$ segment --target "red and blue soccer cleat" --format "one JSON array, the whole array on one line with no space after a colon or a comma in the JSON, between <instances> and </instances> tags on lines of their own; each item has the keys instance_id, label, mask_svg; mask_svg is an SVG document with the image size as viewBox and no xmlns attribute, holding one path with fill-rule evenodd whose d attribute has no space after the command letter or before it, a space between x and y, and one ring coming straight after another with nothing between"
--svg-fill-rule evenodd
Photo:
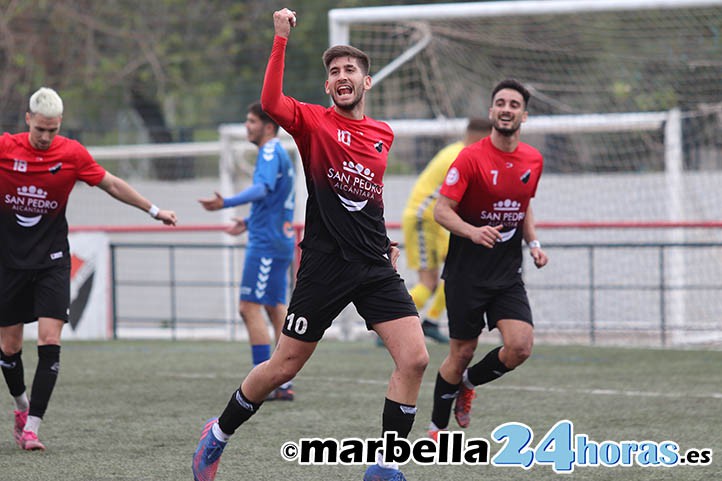
<instances>
[{"instance_id":1,"label":"red and blue soccer cleat","mask_svg":"<svg viewBox=\"0 0 722 481\"><path fill-rule=\"evenodd\" d=\"M399 469L387 468L382 467L377 464L375 464L368 467L364 476L363 481L407 481L403 474Z\"/></svg>"},{"instance_id":2,"label":"red and blue soccer cleat","mask_svg":"<svg viewBox=\"0 0 722 481\"><path fill-rule=\"evenodd\" d=\"M221 455L227 443L219 440L213 435L212 426L217 423L217 418L213 418L208 421L204 427L196 450L194 454L192 468L195 481L213 481L215 478Z\"/></svg>"},{"instance_id":3,"label":"red and blue soccer cleat","mask_svg":"<svg viewBox=\"0 0 722 481\"><path fill-rule=\"evenodd\" d=\"M295 396L295 392L290 387L284 388L279 387L275 389L270 393L266 399L266 401L282 400L283 401L293 401Z\"/></svg>"}]
</instances>

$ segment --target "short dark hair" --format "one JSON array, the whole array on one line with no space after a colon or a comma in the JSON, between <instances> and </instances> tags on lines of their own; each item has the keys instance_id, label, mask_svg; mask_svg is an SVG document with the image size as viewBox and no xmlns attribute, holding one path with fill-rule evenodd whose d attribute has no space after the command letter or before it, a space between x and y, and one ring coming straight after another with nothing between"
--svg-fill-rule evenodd
<instances>
[{"instance_id":1,"label":"short dark hair","mask_svg":"<svg viewBox=\"0 0 722 481\"><path fill-rule=\"evenodd\" d=\"M491 95L492 103L495 96L500 90L507 89L511 89L516 91L520 93L524 100L524 107L528 106L529 100L531 96L530 92L525 88L523 84L515 79L510 78L500 81L494 88Z\"/></svg>"},{"instance_id":2,"label":"short dark hair","mask_svg":"<svg viewBox=\"0 0 722 481\"><path fill-rule=\"evenodd\" d=\"M466 131L481 132L490 132L493 126L492 122L488 118L478 117L471 117L468 122Z\"/></svg>"},{"instance_id":3,"label":"short dark hair","mask_svg":"<svg viewBox=\"0 0 722 481\"><path fill-rule=\"evenodd\" d=\"M253 114L257 116L264 124L273 124L274 132L277 133L279 129L279 125L264 111L260 102L252 102L248 107L248 112Z\"/></svg>"},{"instance_id":4,"label":"short dark hair","mask_svg":"<svg viewBox=\"0 0 722 481\"><path fill-rule=\"evenodd\" d=\"M330 64L333 60L339 57L349 56L358 60L361 69L364 75L368 75L370 68L370 59L368 55L360 49L347 45L337 45L329 48L323 53L322 59L327 72Z\"/></svg>"}]
</instances>

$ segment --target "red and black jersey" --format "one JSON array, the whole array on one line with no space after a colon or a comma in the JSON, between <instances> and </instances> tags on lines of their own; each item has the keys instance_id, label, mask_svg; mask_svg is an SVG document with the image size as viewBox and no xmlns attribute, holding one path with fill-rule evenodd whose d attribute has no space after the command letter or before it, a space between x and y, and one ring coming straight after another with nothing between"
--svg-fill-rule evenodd
<instances>
[{"instance_id":1,"label":"red and black jersey","mask_svg":"<svg viewBox=\"0 0 722 481\"><path fill-rule=\"evenodd\" d=\"M543 157L535 148L520 142L514 152L504 152L494 146L489 136L462 150L450 168L440 191L442 195L458 202L457 212L464 221L475 226L504 224L501 231L502 239L491 249L474 243L468 239L452 234L442 277L446 279L460 279L482 287L505 287L518 281L521 277L523 226L530 200L534 197L543 167Z\"/></svg>"},{"instance_id":2,"label":"red and black jersey","mask_svg":"<svg viewBox=\"0 0 722 481\"><path fill-rule=\"evenodd\" d=\"M282 85L286 39L276 37L264 80L262 100L264 110L281 126L293 136L299 150L304 168L308 193L304 237L301 246L329 253L337 252L348 261L364 261L378 263L388 263L387 255L390 245L385 226L383 196L383 178L387 163L388 153L394 138L391 128L385 123L366 117L359 121L340 116L333 108L303 103L282 94Z\"/></svg>"},{"instance_id":3,"label":"red and black jersey","mask_svg":"<svg viewBox=\"0 0 722 481\"><path fill-rule=\"evenodd\" d=\"M69 195L76 182L81 179L90 185L97 185L107 173L79 142L57 135L48 150L37 150L30 145L27 132L13 135L6 133L0 137L0 247L0 263L7 267L23 269L47 267L60 262L69 262L68 227L65 215Z\"/></svg>"}]
</instances>

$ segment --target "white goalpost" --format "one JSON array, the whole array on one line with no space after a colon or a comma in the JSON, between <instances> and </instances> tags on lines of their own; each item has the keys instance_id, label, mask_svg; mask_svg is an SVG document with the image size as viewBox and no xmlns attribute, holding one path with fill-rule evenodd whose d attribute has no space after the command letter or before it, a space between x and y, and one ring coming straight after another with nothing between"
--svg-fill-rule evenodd
<instances>
[{"instance_id":1,"label":"white goalpost","mask_svg":"<svg viewBox=\"0 0 722 481\"><path fill-rule=\"evenodd\" d=\"M378 23L390 21L403 21L457 19L461 18L470 19L485 17L500 17L528 15L543 15L566 14L582 12L634 11L654 9L670 9L712 7L720 6L719 0L529 0L522 1L476 2L356 8L333 9L329 11L329 40L331 45L348 43L350 38L350 26L362 23Z\"/></svg>"}]
</instances>

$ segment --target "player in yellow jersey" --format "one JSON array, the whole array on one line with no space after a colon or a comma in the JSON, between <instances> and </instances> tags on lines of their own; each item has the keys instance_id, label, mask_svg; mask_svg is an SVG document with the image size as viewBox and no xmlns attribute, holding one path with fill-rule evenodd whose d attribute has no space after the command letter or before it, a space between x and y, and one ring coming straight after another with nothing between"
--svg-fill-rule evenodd
<instances>
[{"instance_id":1,"label":"player in yellow jersey","mask_svg":"<svg viewBox=\"0 0 722 481\"><path fill-rule=\"evenodd\" d=\"M433 212L438 196L438 192L452 163L463 148L489 135L492 125L487 118L470 118L463 139L446 146L436 154L419 176L408 199L402 218L402 223L408 267L418 271L418 283L409 291L420 312L433 295L432 303L422 323L423 332L428 337L442 343L448 343L448 338L439 330L438 320L445 308L445 298L443 286L439 279L440 268L447 254L449 233L434 220Z\"/></svg>"}]
</instances>

